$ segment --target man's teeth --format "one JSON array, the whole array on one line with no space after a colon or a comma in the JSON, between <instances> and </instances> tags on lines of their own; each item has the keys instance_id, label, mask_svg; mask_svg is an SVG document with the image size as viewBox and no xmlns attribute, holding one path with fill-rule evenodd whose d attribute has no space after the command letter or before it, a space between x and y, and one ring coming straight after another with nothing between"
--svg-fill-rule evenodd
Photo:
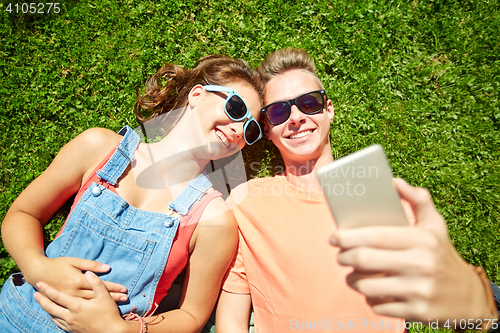
<instances>
[{"instance_id":1,"label":"man's teeth","mask_svg":"<svg viewBox=\"0 0 500 333\"><path fill-rule=\"evenodd\" d=\"M227 148L229 145L229 143L226 138L225 135L218 131L216 131L216 134L222 142L225 147Z\"/></svg>"},{"instance_id":2,"label":"man's teeth","mask_svg":"<svg viewBox=\"0 0 500 333\"><path fill-rule=\"evenodd\" d=\"M309 130L305 131L291 135L290 137L289 135L289 138L294 139L302 138L312 133L312 130Z\"/></svg>"}]
</instances>

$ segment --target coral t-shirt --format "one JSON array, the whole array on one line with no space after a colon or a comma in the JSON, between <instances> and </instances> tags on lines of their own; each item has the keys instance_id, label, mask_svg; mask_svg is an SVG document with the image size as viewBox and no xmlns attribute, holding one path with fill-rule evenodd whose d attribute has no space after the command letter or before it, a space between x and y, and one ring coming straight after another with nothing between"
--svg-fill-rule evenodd
<instances>
[{"instance_id":1,"label":"coral t-shirt","mask_svg":"<svg viewBox=\"0 0 500 333\"><path fill-rule=\"evenodd\" d=\"M288 183L284 176L276 176L271 178L255 179L234 189L228 200L238 222L240 239L238 253L223 285L223 290L232 293L251 295L254 312L254 325L257 333L311 331L376 332L404 332L405 320L376 315L366 302L364 296L350 288L346 282L346 276L353 268L338 265L337 258L339 249L330 245L329 236L337 229L325 198L322 193L313 193L301 190ZM411 224L415 221L410 209L409 218Z\"/></svg>"}]
</instances>

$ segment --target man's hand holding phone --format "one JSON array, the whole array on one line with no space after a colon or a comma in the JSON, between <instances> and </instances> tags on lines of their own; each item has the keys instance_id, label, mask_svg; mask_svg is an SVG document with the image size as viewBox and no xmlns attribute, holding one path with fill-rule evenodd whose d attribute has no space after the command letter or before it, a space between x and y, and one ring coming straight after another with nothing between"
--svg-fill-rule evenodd
<instances>
[{"instance_id":1,"label":"man's hand holding phone","mask_svg":"<svg viewBox=\"0 0 500 333\"><path fill-rule=\"evenodd\" d=\"M410 204L417 221L415 226L373 226L339 230L331 237L330 244L340 247L341 251L338 256L340 265L351 266L355 269L347 278L350 286L366 296L368 302L376 313L421 322L425 325L436 323L441 327L448 325L452 330L460 327L453 327L453 319L456 323L463 319L484 321L498 317L491 307L491 292L485 286L484 282L469 264L463 260L452 245L448 235L445 221L436 209L427 190L413 187L400 179L395 179L394 184L401 198ZM384 276L375 276L367 274L383 272Z\"/></svg>"}]
</instances>

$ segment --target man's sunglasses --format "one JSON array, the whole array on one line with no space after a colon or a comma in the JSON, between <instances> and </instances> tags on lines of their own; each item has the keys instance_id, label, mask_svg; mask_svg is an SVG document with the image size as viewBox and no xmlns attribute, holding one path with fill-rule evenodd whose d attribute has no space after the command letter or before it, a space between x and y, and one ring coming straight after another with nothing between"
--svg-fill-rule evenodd
<instances>
[{"instance_id":1,"label":"man's sunglasses","mask_svg":"<svg viewBox=\"0 0 500 333\"><path fill-rule=\"evenodd\" d=\"M232 89L226 87L215 85L206 85L202 87L209 92L228 92L229 94L225 101L224 107L223 108L227 116L234 121L241 121L245 120L243 131L245 142L249 145L253 144L262 137L262 131L257 121L251 115L243 99Z\"/></svg>"},{"instance_id":2,"label":"man's sunglasses","mask_svg":"<svg viewBox=\"0 0 500 333\"><path fill-rule=\"evenodd\" d=\"M262 108L261 112L265 114L266 118L271 125L278 125L283 123L289 119L291 112L292 105L296 105L299 110L305 114L309 115L319 113L324 109L325 101L325 90L317 90L315 91L308 92L288 101L280 101L272 103Z\"/></svg>"}]
</instances>

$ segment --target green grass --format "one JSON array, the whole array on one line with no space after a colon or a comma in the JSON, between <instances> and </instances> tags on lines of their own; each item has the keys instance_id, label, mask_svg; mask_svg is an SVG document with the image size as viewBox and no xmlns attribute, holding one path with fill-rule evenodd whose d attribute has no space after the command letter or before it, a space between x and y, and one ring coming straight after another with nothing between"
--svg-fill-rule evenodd
<instances>
[{"instance_id":1,"label":"green grass","mask_svg":"<svg viewBox=\"0 0 500 333\"><path fill-rule=\"evenodd\" d=\"M446 218L453 243L468 262L484 267L491 280L500 282L500 241L499 236L500 168L500 4L499 0L425 1L306 1L289 3L284 1L105 1L68 1L61 4L60 14L38 14L6 13L7 0L0 7L0 219L23 189L46 168L62 146L85 129L98 126L117 130L124 125L137 126L132 112L136 89L166 61L190 67L201 56L220 53L243 58L255 67L270 52L286 46L303 47L313 55L328 95L334 102L336 116L331 132L334 157L339 157L373 143L381 143L385 148L396 175L430 190L438 209ZM264 140L244 153L248 162L262 162L258 172L248 167L249 176L271 174L281 162L277 150ZM0 246L0 284L17 268L2 246ZM47 239L53 238L65 217L64 208L46 227Z\"/></svg>"}]
</instances>

